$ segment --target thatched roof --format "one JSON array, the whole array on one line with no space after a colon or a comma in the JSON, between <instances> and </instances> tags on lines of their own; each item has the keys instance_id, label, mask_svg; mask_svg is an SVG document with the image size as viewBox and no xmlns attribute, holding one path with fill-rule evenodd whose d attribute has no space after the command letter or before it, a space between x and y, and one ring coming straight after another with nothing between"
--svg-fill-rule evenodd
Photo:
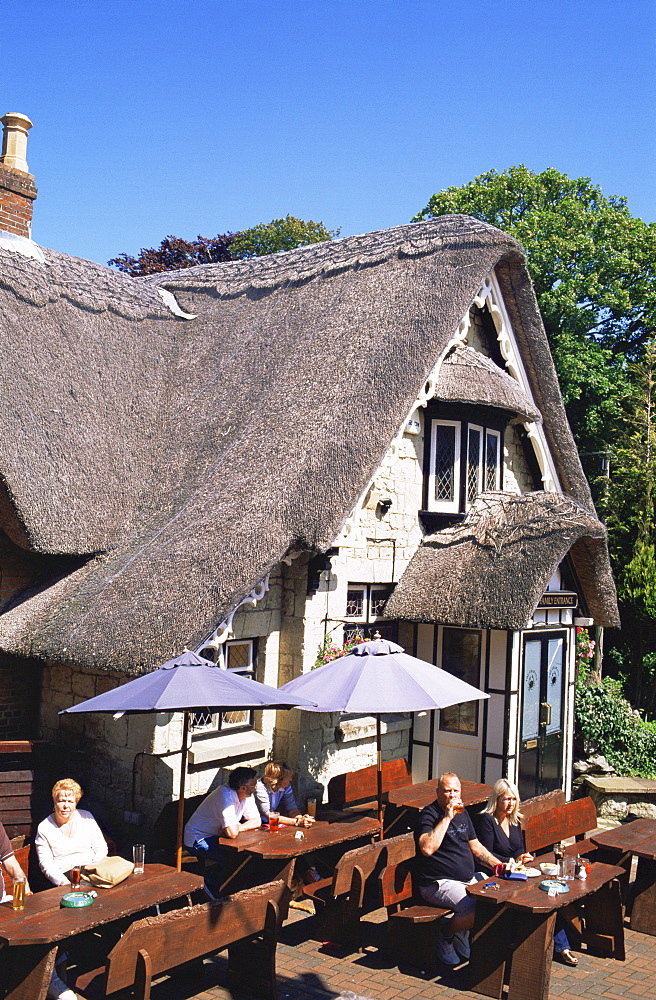
<instances>
[{"instance_id":1,"label":"thatched roof","mask_svg":"<svg viewBox=\"0 0 656 1000\"><path fill-rule=\"evenodd\" d=\"M462 523L427 537L415 554L387 604L386 614L411 620L503 629L521 629L527 626L550 578L573 544L584 538L599 542L605 540L606 530L593 513L569 497L559 493L536 492L521 494L491 492L479 495ZM584 596L594 617L606 622L607 614L597 588L583 584ZM573 553L576 568L582 553Z\"/></svg>"},{"instance_id":2,"label":"thatched roof","mask_svg":"<svg viewBox=\"0 0 656 1000\"><path fill-rule=\"evenodd\" d=\"M469 347L458 345L448 352L441 364L435 388L435 397L443 401L493 406L514 413L514 418L537 422L541 421L540 412L528 397L515 379L501 369L493 361Z\"/></svg>"},{"instance_id":3,"label":"thatched roof","mask_svg":"<svg viewBox=\"0 0 656 1000\"><path fill-rule=\"evenodd\" d=\"M3 434L0 440L0 475L6 486L0 522L15 543L42 553L89 556L91 563L38 602L23 601L20 620L23 654L133 672L151 666L203 638L292 547L325 550L338 534L487 274L496 267L527 353L533 392L550 432L564 490L589 505L589 493L568 428L546 340L520 248L510 237L467 217L448 217L257 259L135 279L88 262L45 251L49 266L0 250L0 319L5 357L0 380ZM161 300L158 287L171 291L191 321L175 317ZM10 613L0 616L0 646L16 645Z\"/></svg>"}]
</instances>

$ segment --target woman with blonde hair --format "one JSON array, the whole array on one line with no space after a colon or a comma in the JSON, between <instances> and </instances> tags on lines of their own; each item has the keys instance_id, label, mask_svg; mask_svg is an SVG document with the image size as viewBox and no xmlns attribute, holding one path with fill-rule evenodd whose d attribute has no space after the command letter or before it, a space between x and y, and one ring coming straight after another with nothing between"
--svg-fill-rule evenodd
<instances>
[{"instance_id":1,"label":"woman with blonde hair","mask_svg":"<svg viewBox=\"0 0 656 1000\"><path fill-rule=\"evenodd\" d=\"M56 782L52 789L53 812L38 825L35 843L39 865L46 878L56 886L66 886L70 884L71 869L100 861L107 856L107 845L101 830L90 812L76 809L83 793L81 786L72 779L66 778ZM56 966L52 973L47 993L49 1000L76 1000L76 995L61 977L65 975L67 957L65 953L58 955Z\"/></svg>"},{"instance_id":2,"label":"woman with blonde hair","mask_svg":"<svg viewBox=\"0 0 656 1000\"><path fill-rule=\"evenodd\" d=\"M495 782L484 811L475 819L479 840L489 851L501 860L506 862L512 860L522 864L533 860L533 856L525 852L524 837L520 824L521 815L519 794L516 786L507 779L501 778Z\"/></svg>"},{"instance_id":3,"label":"woman with blonde hair","mask_svg":"<svg viewBox=\"0 0 656 1000\"><path fill-rule=\"evenodd\" d=\"M255 794L256 802L264 823L268 822L269 812L273 810L280 813L279 824L295 826L309 827L316 821L308 814L302 815L295 800L291 782L294 772L283 763L270 762L266 765L262 778L257 784Z\"/></svg>"},{"instance_id":4,"label":"woman with blonde hair","mask_svg":"<svg viewBox=\"0 0 656 1000\"><path fill-rule=\"evenodd\" d=\"M107 857L107 845L101 830L90 812L76 809L83 793L81 787L75 780L66 778L56 782L52 790L54 811L38 825L35 843L39 865L46 878L56 886L70 884L69 874L72 868L95 863Z\"/></svg>"}]
</instances>

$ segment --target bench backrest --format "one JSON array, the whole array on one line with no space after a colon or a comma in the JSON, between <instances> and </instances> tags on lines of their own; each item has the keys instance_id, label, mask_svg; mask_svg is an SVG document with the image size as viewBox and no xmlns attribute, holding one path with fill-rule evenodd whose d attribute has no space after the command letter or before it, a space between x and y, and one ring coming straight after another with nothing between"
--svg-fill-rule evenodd
<instances>
[{"instance_id":1,"label":"bench backrest","mask_svg":"<svg viewBox=\"0 0 656 1000\"><path fill-rule=\"evenodd\" d=\"M134 985L139 951L147 952L150 964L150 974L154 976L194 959L217 951L245 938L253 937L278 924L280 912L285 914L291 891L283 882L277 881L237 893L220 901L188 907L155 917L147 917L133 922L109 954L105 971L105 992L109 994Z\"/></svg>"},{"instance_id":2,"label":"bench backrest","mask_svg":"<svg viewBox=\"0 0 656 1000\"><path fill-rule=\"evenodd\" d=\"M360 802L377 798L377 768L375 764L350 773L338 775L331 778L328 784L328 801L330 805L339 808ZM407 761L403 758L384 762L382 768L382 782L384 795L391 790L403 787L412 783L412 774Z\"/></svg>"},{"instance_id":3,"label":"bench backrest","mask_svg":"<svg viewBox=\"0 0 656 1000\"><path fill-rule=\"evenodd\" d=\"M389 910L390 907L396 909L400 904L413 898L413 883L412 878L414 866L414 856L385 867L381 873L379 879L382 901L382 905Z\"/></svg>"},{"instance_id":4,"label":"bench backrest","mask_svg":"<svg viewBox=\"0 0 656 1000\"><path fill-rule=\"evenodd\" d=\"M337 864L333 881L333 895L336 897L350 892L353 881L353 874L356 866L359 870L363 885L374 873L378 872L385 866L395 864L408 857L414 857L415 851L414 837L411 832L397 837L377 842L345 853Z\"/></svg>"},{"instance_id":5,"label":"bench backrest","mask_svg":"<svg viewBox=\"0 0 656 1000\"><path fill-rule=\"evenodd\" d=\"M557 842L573 837L581 837L598 826L596 808L591 798L586 797L553 808L533 816L527 820L524 829L526 849L532 853Z\"/></svg>"},{"instance_id":6,"label":"bench backrest","mask_svg":"<svg viewBox=\"0 0 656 1000\"><path fill-rule=\"evenodd\" d=\"M566 797L563 789L557 789L546 793L526 800L521 803L520 811L522 815L521 826L525 828L527 820L531 817L547 811L557 806L566 804Z\"/></svg>"}]
</instances>

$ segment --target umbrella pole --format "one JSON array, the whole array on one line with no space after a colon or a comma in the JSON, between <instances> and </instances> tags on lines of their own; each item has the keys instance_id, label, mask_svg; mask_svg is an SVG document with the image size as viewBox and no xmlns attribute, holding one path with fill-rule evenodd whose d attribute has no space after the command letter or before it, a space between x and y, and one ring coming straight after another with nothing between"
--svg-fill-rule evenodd
<instances>
[{"instance_id":1,"label":"umbrella pole","mask_svg":"<svg viewBox=\"0 0 656 1000\"><path fill-rule=\"evenodd\" d=\"M376 735L377 757L377 788L378 810L378 820L380 824L380 830L379 839L383 840L384 835L383 830L383 796L382 773L382 748L381 725L380 714L376 713Z\"/></svg>"},{"instance_id":2,"label":"umbrella pole","mask_svg":"<svg viewBox=\"0 0 656 1000\"><path fill-rule=\"evenodd\" d=\"M176 868L179 873L182 867L182 847L184 819L185 786L186 782L187 762L187 749L190 718L190 712L185 710L184 715L181 760L179 796L177 820L176 861Z\"/></svg>"}]
</instances>

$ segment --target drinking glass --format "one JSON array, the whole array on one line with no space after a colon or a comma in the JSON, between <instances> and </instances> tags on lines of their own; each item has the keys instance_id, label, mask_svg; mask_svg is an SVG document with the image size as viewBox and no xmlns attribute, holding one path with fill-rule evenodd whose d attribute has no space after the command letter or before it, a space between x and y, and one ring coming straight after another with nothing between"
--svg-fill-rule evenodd
<instances>
[{"instance_id":1,"label":"drinking glass","mask_svg":"<svg viewBox=\"0 0 656 1000\"><path fill-rule=\"evenodd\" d=\"M464 812L464 806L461 802L460 804L456 804L454 807L454 814L460 814Z\"/></svg>"},{"instance_id":2,"label":"drinking glass","mask_svg":"<svg viewBox=\"0 0 656 1000\"><path fill-rule=\"evenodd\" d=\"M140 874L144 872L145 854L145 844L135 844L133 847L134 874Z\"/></svg>"},{"instance_id":3,"label":"drinking glass","mask_svg":"<svg viewBox=\"0 0 656 1000\"><path fill-rule=\"evenodd\" d=\"M81 878L81 867L77 866L70 869L70 876L71 888L74 890L79 890L80 886Z\"/></svg>"},{"instance_id":4,"label":"drinking glass","mask_svg":"<svg viewBox=\"0 0 656 1000\"><path fill-rule=\"evenodd\" d=\"M315 797L307 798L307 813L311 818L316 818L316 814L317 800Z\"/></svg>"},{"instance_id":5,"label":"drinking glass","mask_svg":"<svg viewBox=\"0 0 656 1000\"><path fill-rule=\"evenodd\" d=\"M13 897L12 902L12 906L14 910L24 910L26 878L22 877L14 878L12 884Z\"/></svg>"},{"instance_id":6,"label":"drinking glass","mask_svg":"<svg viewBox=\"0 0 656 1000\"><path fill-rule=\"evenodd\" d=\"M279 828L279 824L280 814L278 811L269 811L269 824L270 832L278 832Z\"/></svg>"}]
</instances>

